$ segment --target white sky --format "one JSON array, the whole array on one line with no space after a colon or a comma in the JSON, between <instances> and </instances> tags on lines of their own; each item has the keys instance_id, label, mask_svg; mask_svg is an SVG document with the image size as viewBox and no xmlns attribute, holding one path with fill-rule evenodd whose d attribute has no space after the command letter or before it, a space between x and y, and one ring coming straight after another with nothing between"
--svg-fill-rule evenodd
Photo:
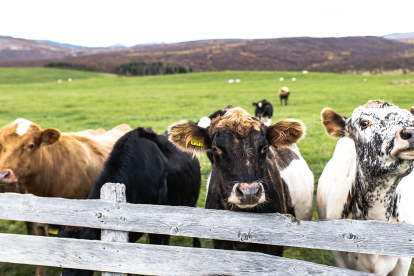
<instances>
[{"instance_id":1,"label":"white sky","mask_svg":"<svg viewBox=\"0 0 414 276\"><path fill-rule=\"evenodd\" d=\"M370 35L377 36L400 32L414 32L414 0L396 0L390 1L374 0L300 0L266 1L255 0L245 1L210 0L206 1L198 0L185 1L175 0L162 1L150 0L141 1L119 0L114 1L76 0L65 1L55 0L51 1L35 0L0 0L0 35L29 39L50 40L59 42L92 47L107 46L119 43L128 46L145 43L164 42L168 43L186 41L209 39L242 38L246 39L291 37L300 36L323 37L360 36Z\"/></svg>"}]
</instances>

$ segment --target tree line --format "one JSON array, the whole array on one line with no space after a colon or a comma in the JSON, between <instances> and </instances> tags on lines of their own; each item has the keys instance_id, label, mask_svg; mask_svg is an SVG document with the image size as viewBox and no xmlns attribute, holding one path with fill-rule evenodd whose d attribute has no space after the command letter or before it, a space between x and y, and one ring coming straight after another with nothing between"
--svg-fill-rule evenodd
<instances>
[{"instance_id":1,"label":"tree line","mask_svg":"<svg viewBox=\"0 0 414 276\"><path fill-rule=\"evenodd\" d=\"M116 72L119 73L131 76L142 76L155 75L176 74L187 73L192 72L192 67L177 66L165 65L161 62L146 63L144 62L132 62L127 64L124 64L116 68Z\"/></svg>"}]
</instances>

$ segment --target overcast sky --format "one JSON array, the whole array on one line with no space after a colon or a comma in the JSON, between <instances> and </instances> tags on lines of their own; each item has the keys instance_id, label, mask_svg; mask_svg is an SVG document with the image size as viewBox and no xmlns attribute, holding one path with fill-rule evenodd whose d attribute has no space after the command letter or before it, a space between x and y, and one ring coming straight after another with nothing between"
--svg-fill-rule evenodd
<instances>
[{"instance_id":1,"label":"overcast sky","mask_svg":"<svg viewBox=\"0 0 414 276\"><path fill-rule=\"evenodd\" d=\"M113 1L77 0L65 1L55 0L51 1L33 0L26 1L12 0L0 0L0 35L26 39L49 40L91 47L106 46L118 43L128 46L147 43L162 42L168 43L186 41L209 39L242 38L246 39L308 36L312 37L379 36L393 33L414 32L414 0L373 1L355 0L340 1L336 0L323 1L307 0L262 1L258 0L242 1L211 0L205 1L198 0L184 1L175 0L163 1L150 0L140 1L119 0Z\"/></svg>"}]
</instances>

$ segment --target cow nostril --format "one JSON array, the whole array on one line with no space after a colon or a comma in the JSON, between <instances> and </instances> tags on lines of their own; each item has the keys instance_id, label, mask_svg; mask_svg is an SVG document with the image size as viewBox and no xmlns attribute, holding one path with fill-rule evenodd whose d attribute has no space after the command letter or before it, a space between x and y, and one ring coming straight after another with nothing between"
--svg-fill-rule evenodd
<instances>
[{"instance_id":1,"label":"cow nostril","mask_svg":"<svg viewBox=\"0 0 414 276\"><path fill-rule=\"evenodd\" d=\"M259 188L255 195L259 198L260 198L262 194L262 190L259 186Z\"/></svg>"},{"instance_id":2,"label":"cow nostril","mask_svg":"<svg viewBox=\"0 0 414 276\"><path fill-rule=\"evenodd\" d=\"M244 194L241 188L239 187L241 186L238 186L235 191L236 192L236 196L239 198L245 197L244 196Z\"/></svg>"},{"instance_id":3,"label":"cow nostril","mask_svg":"<svg viewBox=\"0 0 414 276\"><path fill-rule=\"evenodd\" d=\"M404 140L408 140L412 137L412 133L409 131L405 129L403 130L401 130L400 133L400 137Z\"/></svg>"},{"instance_id":4,"label":"cow nostril","mask_svg":"<svg viewBox=\"0 0 414 276\"><path fill-rule=\"evenodd\" d=\"M0 181L8 181L9 178L11 174L10 171L8 171L0 173Z\"/></svg>"}]
</instances>

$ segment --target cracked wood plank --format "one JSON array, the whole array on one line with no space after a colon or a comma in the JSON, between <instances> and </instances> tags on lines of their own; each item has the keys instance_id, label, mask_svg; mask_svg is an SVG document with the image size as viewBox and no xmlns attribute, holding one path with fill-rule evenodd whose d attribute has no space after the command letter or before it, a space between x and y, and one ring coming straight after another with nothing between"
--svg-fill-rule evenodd
<instances>
[{"instance_id":1,"label":"cracked wood plank","mask_svg":"<svg viewBox=\"0 0 414 276\"><path fill-rule=\"evenodd\" d=\"M57 198L46 198L10 193L0 194L0 219L4 219L37 222L62 225L69 225L123 231L130 231L215 239L320 249L409 257L414 258L414 226L398 223L390 223L374 221L339 220L300 221L288 215L274 214L260 214L219 210L208 210L200 208L145 205L122 203L111 203L100 200L73 200Z\"/></svg>"},{"instance_id":2,"label":"cracked wood plank","mask_svg":"<svg viewBox=\"0 0 414 276\"><path fill-rule=\"evenodd\" d=\"M118 273L128 273L150 275L178 275L182 276L207 275L255 275L259 276L270 275L281 275L285 276L298 275L372 275L372 274L333 267L297 260L273 256L262 253L182 247L129 243L109 242L46 237L6 234L0 234L0 261L4 262L61 267L66 267L89 270L106 271L112 271Z\"/></svg>"},{"instance_id":3,"label":"cracked wood plank","mask_svg":"<svg viewBox=\"0 0 414 276\"><path fill-rule=\"evenodd\" d=\"M116 183L107 183L102 186L100 193L100 200L115 203L126 203L126 195L125 193L126 189L124 184ZM101 230L101 240L108 242L129 242L129 232L122 231L108 230ZM128 276L124 273L102 272L102 276Z\"/></svg>"}]
</instances>

